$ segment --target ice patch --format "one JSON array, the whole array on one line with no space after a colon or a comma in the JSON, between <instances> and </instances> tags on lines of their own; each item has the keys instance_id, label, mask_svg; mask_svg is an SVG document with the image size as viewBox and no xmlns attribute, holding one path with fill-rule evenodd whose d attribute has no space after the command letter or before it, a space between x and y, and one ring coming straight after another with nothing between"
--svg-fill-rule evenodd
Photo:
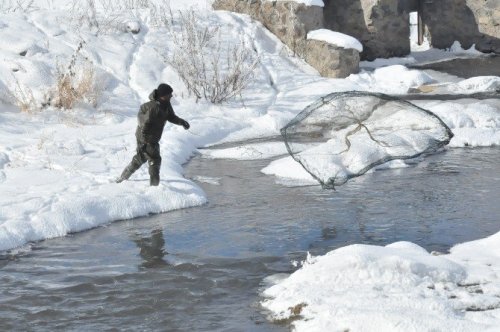
<instances>
[{"instance_id":1,"label":"ice patch","mask_svg":"<svg viewBox=\"0 0 500 332\"><path fill-rule=\"evenodd\" d=\"M210 177L204 176L194 176L192 180L197 181L201 183L205 183L219 186L221 181L221 178Z\"/></svg>"},{"instance_id":2,"label":"ice patch","mask_svg":"<svg viewBox=\"0 0 500 332\"><path fill-rule=\"evenodd\" d=\"M201 149L200 151L204 157L214 159L224 159L247 160L253 160L268 159L276 156L285 155L288 153L284 142L268 142L270 143L251 144L223 149Z\"/></svg>"}]
</instances>

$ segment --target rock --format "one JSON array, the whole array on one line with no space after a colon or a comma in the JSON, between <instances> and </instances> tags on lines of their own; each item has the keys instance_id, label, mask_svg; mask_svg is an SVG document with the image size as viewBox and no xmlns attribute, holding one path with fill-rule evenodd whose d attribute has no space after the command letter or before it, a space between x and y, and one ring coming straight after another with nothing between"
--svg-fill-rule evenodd
<instances>
[{"instance_id":1,"label":"rock","mask_svg":"<svg viewBox=\"0 0 500 332\"><path fill-rule=\"evenodd\" d=\"M137 34L140 32L141 28L141 26L139 22L137 21L126 21L128 22L124 22L124 30L125 32L129 32L133 34Z\"/></svg>"},{"instance_id":2,"label":"rock","mask_svg":"<svg viewBox=\"0 0 500 332\"><path fill-rule=\"evenodd\" d=\"M306 61L317 70L323 77L344 78L353 73L357 73L359 70L359 60L360 58L358 50L340 48L323 41L311 40L307 40L307 52L305 58Z\"/></svg>"}]
</instances>

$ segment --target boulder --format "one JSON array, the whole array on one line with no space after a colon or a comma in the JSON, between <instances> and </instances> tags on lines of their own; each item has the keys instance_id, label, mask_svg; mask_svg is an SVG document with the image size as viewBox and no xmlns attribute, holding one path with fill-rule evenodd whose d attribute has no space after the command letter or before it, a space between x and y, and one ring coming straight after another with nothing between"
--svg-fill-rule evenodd
<instances>
[{"instance_id":1,"label":"boulder","mask_svg":"<svg viewBox=\"0 0 500 332\"><path fill-rule=\"evenodd\" d=\"M307 52L305 58L306 61L320 73L323 77L344 78L351 74L359 72L359 63L360 59L359 52L354 49L349 49L341 48L323 41L313 40L307 40Z\"/></svg>"}]
</instances>

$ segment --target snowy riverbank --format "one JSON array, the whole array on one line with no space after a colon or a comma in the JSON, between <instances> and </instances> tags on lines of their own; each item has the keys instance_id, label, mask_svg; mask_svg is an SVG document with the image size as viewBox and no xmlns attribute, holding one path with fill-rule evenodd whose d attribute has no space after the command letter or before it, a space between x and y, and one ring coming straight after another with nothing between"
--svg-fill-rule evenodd
<instances>
[{"instance_id":1,"label":"snowy riverbank","mask_svg":"<svg viewBox=\"0 0 500 332\"><path fill-rule=\"evenodd\" d=\"M189 5L200 2L199 13L206 16L206 24L218 24L224 41L240 40L251 45L259 59L254 80L241 97L223 106L193 101L177 74L158 54L158 50L171 48L171 42L165 39L165 29L154 26L148 9L123 17L125 23L143 28L137 35L122 30L99 34L76 26L68 19L69 11L53 9L38 9L25 13L0 13L0 189L0 250L12 249L31 242L62 236L120 220L204 204L207 200L205 193L193 182L184 178L182 165L201 147L216 143L279 135L280 128L312 102L332 92L354 90L400 94L422 86L439 93L461 94L499 91L500 78L492 76L466 80L429 71L411 70L397 64L353 75L345 79L320 78L313 69L287 53L282 44L259 24L245 16L205 10L203 1L190 1ZM363 328L362 321L370 321L381 329L406 330L423 326L421 317L430 315L424 328L465 329L495 328L499 320L498 307L499 286L498 238L498 233L490 238L455 247L450 255L432 256L414 244L399 243L386 247L352 245L313 259L290 278L265 292L272 298L264 305L280 318L291 316L288 307L305 304L300 313L306 319L295 322L297 329ZM161 142L162 163L160 187L149 188L146 166L129 181L117 185L113 181L131 159L135 149L136 111L159 82L169 82L175 90L174 110L192 124L189 132L174 126L167 127ZM78 104L71 110L63 111L49 107L42 111L24 112L13 106L7 92L20 87L42 101L53 81L58 65L67 63L83 39L85 43L81 53L93 63L103 91L95 105ZM453 102L419 101L414 103L435 113L453 130L452 148L500 145L500 99L482 100L462 99ZM208 154L215 158L255 159L283 156L286 152L283 144L268 143L247 145L225 150L211 150ZM290 156L271 162L264 172L295 183L311 183L311 177ZM431 49L429 57L436 59L436 54L462 56L468 53L456 48L455 53ZM425 52L414 56L412 62L426 60ZM387 167L405 167L404 163L396 162ZM492 310L476 312L474 308ZM398 309L402 302L406 309Z\"/></svg>"},{"instance_id":2,"label":"snowy riverbank","mask_svg":"<svg viewBox=\"0 0 500 332\"><path fill-rule=\"evenodd\" d=\"M487 238L458 245L452 248L449 255L435 255L412 243L406 242L397 242L384 247L364 245L352 245L332 251L323 256L309 257L302 267L290 276L264 291L264 295L271 298L263 302L263 306L271 311L273 320L300 318L292 323L297 331L499 331L500 312L500 232Z\"/></svg>"}]
</instances>

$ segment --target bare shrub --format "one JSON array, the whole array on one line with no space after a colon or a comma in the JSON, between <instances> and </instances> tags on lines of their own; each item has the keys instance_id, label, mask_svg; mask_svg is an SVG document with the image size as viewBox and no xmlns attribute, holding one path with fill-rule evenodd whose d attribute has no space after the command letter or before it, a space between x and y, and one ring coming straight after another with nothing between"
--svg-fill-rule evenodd
<instances>
[{"instance_id":1,"label":"bare shrub","mask_svg":"<svg viewBox=\"0 0 500 332\"><path fill-rule=\"evenodd\" d=\"M123 31L123 21L131 16L134 17L140 17L139 11L142 9L149 9L151 13L157 16L158 14L154 11L157 7L152 1L148 0L85 0L81 1L73 0L70 11L70 19L72 24L77 30L83 27L90 29L97 35L102 34L106 34Z\"/></svg>"},{"instance_id":2,"label":"bare shrub","mask_svg":"<svg viewBox=\"0 0 500 332\"><path fill-rule=\"evenodd\" d=\"M29 113L33 113L40 110L40 108L33 94L32 90L28 87L21 84L18 79L14 75L14 81L15 85L13 90L7 91L8 99L15 105L23 112Z\"/></svg>"},{"instance_id":3,"label":"bare shrub","mask_svg":"<svg viewBox=\"0 0 500 332\"><path fill-rule=\"evenodd\" d=\"M83 27L87 28L92 31L97 35L116 31L119 26L120 14L104 11L98 12L95 0L86 0L82 1L74 1L70 10L70 20L72 25L78 30Z\"/></svg>"},{"instance_id":4,"label":"bare shrub","mask_svg":"<svg viewBox=\"0 0 500 332\"><path fill-rule=\"evenodd\" d=\"M0 13L4 13L21 12L26 13L31 11L35 9L33 5L34 4L34 0L1 0L0 3Z\"/></svg>"},{"instance_id":5,"label":"bare shrub","mask_svg":"<svg viewBox=\"0 0 500 332\"><path fill-rule=\"evenodd\" d=\"M145 9L150 8L151 5L155 5L149 0L100 0L99 2L102 8L106 11L124 10L128 10Z\"/></svg>"},{"instance_id":6,"label":"bare shrub","mask_svg":"<svg viewBox=\"0 0 500 332\"><path fill-rule=\"evenodd\" d=\"M84 44L83 40L78 46L71 58L69 63L65 65L57 65L56 72L55 83L41 98L36 99L31 88L23 84L13 74L13 83L11 88L7 87L0 91L0 101L17 106L23 112L32 113L43 110L45 108L51 106L61 109L72 109L77 102L83 102L96 107L102 90L102 85L97 75L95 65L89 60L80 54Z\"/></svg>"},{"instance_id":7,"label":"bare shrub","mask_svg":"<svg viewBox=\"0 0 500 332\"><path fill-rule=\"evenodd\" d=\"M51 105L63 109L71 109L78 102L82 101L90 104L95 107L99 96L99 88L97 83L95 67L91 61L81 55L80 53L85 43L81 41L71 58L70 62L67 66L57 65L56 83L51 94Z\"/></svg>"},{"instance_id":8,"label":"bare shrub","mask_svg":"<svg viewBox=\"0 0 500 332\"><path fill-rule=\"evenodd\" d=\"M250 83L259 60L253 50L243 41L233 43L223 40L219 26L201 25L202 19L193 9L179 13L177 25L172 24L176 21L172 15L164 19L164 24L174 45L172 54L164 56L165 61L175 69L186 86L190 94L194 95L198 100L203 98L213 103L222 103L241 93L244 88Z\"/></svg>"}]
</instances>

